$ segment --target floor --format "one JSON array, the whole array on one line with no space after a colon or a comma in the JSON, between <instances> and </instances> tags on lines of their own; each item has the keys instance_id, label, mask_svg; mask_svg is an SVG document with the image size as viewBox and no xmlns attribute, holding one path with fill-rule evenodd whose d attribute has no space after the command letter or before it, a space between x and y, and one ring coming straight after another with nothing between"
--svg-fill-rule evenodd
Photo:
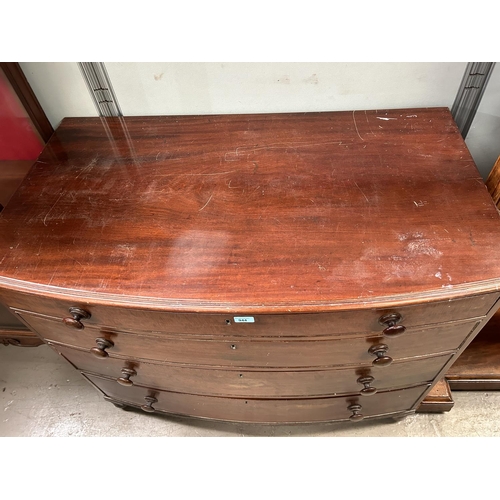
<instances>
[{"instance_id":1,"label":"floor","mask_svg":"<svg viewBox=\"0 0 500 500\"><path fill-rule=\"evenodd\" d=\"M447 414L415 414L398 422L386 421L370 421L358 423L299 425L295 426L231 424L159 415L145 414L139 410L121 410L104 401L95 389L91 386L70 366L46 345L33 348L20 348L12 346L0 346L0 436L20 437L25 436L176 436L297 436L320 437L336 436L353 437L385 437L482 436L493 437L500 436L500 392L454 392L455 407Z\"/></svg>"}]
</instances>

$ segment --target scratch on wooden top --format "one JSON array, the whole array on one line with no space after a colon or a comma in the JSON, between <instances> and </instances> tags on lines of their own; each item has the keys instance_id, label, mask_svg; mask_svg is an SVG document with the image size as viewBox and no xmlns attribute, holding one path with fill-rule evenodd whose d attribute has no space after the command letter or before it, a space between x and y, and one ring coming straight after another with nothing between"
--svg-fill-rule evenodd
<instances>
[{"instance_id":1,"label":"scratch on wooden top","mask_svg":"<svg viewBox=\"0 0 500 500\"><path fill-rule=\"evenodd\" d=\"M355 128L358 136L363 142L364 140L359 133L359 131L356 123L355 116L355 111L353 111L352 114L353 119Z\"/></svg>"}]
</instances>

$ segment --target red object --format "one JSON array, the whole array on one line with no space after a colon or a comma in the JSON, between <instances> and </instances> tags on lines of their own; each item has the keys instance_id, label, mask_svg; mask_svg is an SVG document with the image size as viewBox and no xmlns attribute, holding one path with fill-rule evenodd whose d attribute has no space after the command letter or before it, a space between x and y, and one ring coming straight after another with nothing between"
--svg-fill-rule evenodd
<instances>
[{"instance_id":1,"label":"red object","mask_svg":"<svg viewBox=\"0 0 500 500\"><path fill-rule=\"evenodd\" d=\"M43 142L35 130L31 121L27 115L17 96L6 79L3 73L0 71L0 160L35 160L39 155L43 148Z\"/></svg>"}]
</instances>

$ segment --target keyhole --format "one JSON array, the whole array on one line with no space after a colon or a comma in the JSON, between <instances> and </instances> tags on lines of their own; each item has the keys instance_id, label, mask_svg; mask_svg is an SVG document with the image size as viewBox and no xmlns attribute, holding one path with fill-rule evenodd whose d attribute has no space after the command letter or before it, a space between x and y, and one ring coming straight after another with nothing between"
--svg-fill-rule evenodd
<instances>
[{"instance_id":1,"label":"keyhole","mask_svg":"<svg viewBox=\"0 0 500 500\"><path fill-rule=\"evenodd\" d=\"M234 350L236 349L236 345L232 344L231 346L230 344L230 348Z\"/></svg>"},{"instance_id":2,"label":"keyhole","mask_svg":"<svg viewBox=\"0 0 500 500\"><path fill-rule=\"evenodd\" d=\"M232 322L228 319L225 320L225 321L227 325L230 325L231 323Z\"/></svg>"}]
</instances>

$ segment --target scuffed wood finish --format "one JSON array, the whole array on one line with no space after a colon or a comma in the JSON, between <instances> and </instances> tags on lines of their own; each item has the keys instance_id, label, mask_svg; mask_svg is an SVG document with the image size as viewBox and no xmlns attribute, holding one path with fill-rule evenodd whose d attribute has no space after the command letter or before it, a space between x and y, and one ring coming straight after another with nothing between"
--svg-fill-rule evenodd
<instances>
[{"instance_id":1,"label":"scuffed wood finish","mask_svg":"<svg viewBox=\"0 0 500 500\"><path fill-rule=\"evenodd\" d=\"M500 272L498 254L499 216L447 108L266 115L100 118L65 118L0 217L0 297L23 322L60 352L115 405L198 417L249 422L288 422L351 421L413 413L498 307Z\"/></svg>"},{"instance_id":2,"label":"scuffed wood finish","mask_svg":"<svg viewBox=\"0 0 500 500\"><path fill-rule=\"evenodd\" d=\"M136 304L177 310L294 312L388 304L497 291L500 273L497 256L498 215L447 108L381 111L263 115L100 118L65 118L0 219L0 260L2 264L2 286L42 293L65 292L69 297L92 297L95 301Z\"/></svg>"}]
</instances>

